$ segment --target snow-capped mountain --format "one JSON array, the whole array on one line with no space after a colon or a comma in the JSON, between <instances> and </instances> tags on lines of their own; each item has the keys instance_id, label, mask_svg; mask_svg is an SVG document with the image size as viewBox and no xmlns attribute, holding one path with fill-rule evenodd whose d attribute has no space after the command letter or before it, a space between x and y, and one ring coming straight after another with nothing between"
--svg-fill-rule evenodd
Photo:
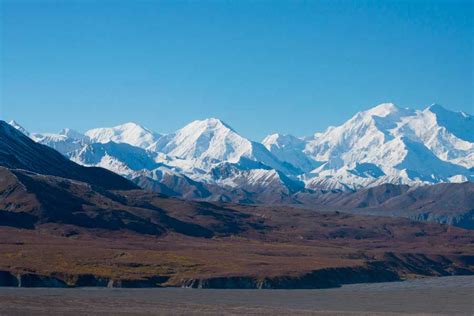
<instances>
[{"instance_id":1,"label":"snow-capped mountain","mask_svg":"<svg viewBox=\"0 0 474 316\"><path fill-rule=\"evenodd\" d=\"M396 132L400 135L406 135L415 141L421 142L435 154L439 159L469 168L474 167L474 117L462 112L452 112L447 110L440 106L435 104L422 111L418 111L416 116L405 119L401 124L401 128Z\"/></svg>"},{"instance_id":2,"label":"snow-capped mountain","mask_svg":"<svg viewBox=\"0 0 474 316\"><path fill-rule=\"evenodd\" d=\"M262 144L281 161L287 162L298 168L303 172L309 172L321 164L303 152L308 142L306 140L290 135L284 135L276 133L268 136L262 141Z\"/></svg>"},{"instance_id":3,"label":"snow-capped mountain","mask_svg":"<svg viewBox=\"0 0 474 316\"><path fill-rule=\"evenodd\" d=\"M57 133L30 133L29 135L32 139L41 144L46 145L53 148L58 151L64 155L68 156L71 152L82 149L86 145L90 143L90 139L86 136L76 131L72 130L68 128L66 128Z\"/></svg>"},{"instance_id":4,"label":"snow-capped mountain","mask_svg":"<svg viewBox=\"0 0 474 316\"><path fill-rule=\"evenodd\" d=\"M438 106L432 106L422 111L399 108L392 104L381 104L371 109L358 113L341 126L329 128L326 132L308 141L303 151L306 155L323 164L305 176L308 187L313 188L327 178L336 187L336 183L354 188L376 185L382 182L410 184L466 181L472 178L472 173L469 169L473 163L474 143L458 137L465 137L467 133L455 135L446 123L443 127L439 122L448 122L454 125L463 124L467 130L474 130L474 123L471 116L464 114L459 116ZM449 118L446 112L453 116Z\"/></svg>"},{"instance_id":5,"label":"snow-capped mountain","mask_svg":"<svg viewBox=\"0 0 474 316\"><path fill-rule=\"evenodd\" d=\"M157 143L150 147L151 150L163 153L169 156L192 162L192 168L199 168L208 171L222 162L234 163L238 163L242 165L250 165L259 163L277 170L289 173L293 171L291 166L286 165L280 161L265 148L262 144L248 140L237 133L229 126L220 120L214 118L199 120L190 123L175 133L163 136Z\"/></svg>"},{"instance_id":6,"label":"snow-capped mountain","mask_svg":"<svg viewBox=\"0 0 474 316\"><path fill-rule=\"evenodd\" d=\"M16 120L11 120L8 124L13 127L27 136L30 136L29 132L22 126L15 121Z\"/></svg>"},{"instance_id":7,"label":"snow-capped mountain","mask_svg":"<svg viewBox=\"0 0 474 316\"><path fill-rule=\"evenodd\" d=\"M153 132L146 128L134 123L128 123L109 128L97 128L89 130L84 134L93 142L106 143L112 141L116 143L125 143L134 146L140 147L145 149L154 144L161 136L160 134Z\"/></svg>"},{"instance_id":8,"label":"snow-capped mountain","mask_svg":"<svg viewBox=\"0 0 474 316\"><path fill-rule=\"evenodd\" d=\"M119 143L109 142L107 143L95 143L87 144L79 149L68 152L66 156L75 162L87 166L95 166L104 168L125 176L130 177L136 172L143 170L152 170L159 167L161 164L156 162L154 154L139 147L137 147L124 143Z\"/></svg>"},{"instance_id":9,"label":"snow-capped mountain","mask_svg":"<svg viewBox=\"0 0 474 316\"><path fill-rule=\"evenodd\" d=\"M470 114L449 111L436 104L421 111L399 108L393 104L386 103L358 113L341 125L307 137L297 137L290 135L272 134L265 138L262 143L252 141L242 136L224 122L214 118L194 121L174 133L161 135L131 122L111 128L96 128L82 134L72 130L66 129L56 134L41 134L29 133L16 122L9 123L37 142L53 147L72 160L82 165L103 167L132 179L144 187L166 194L191 198L240 202L291 201L295 192L322 189L350 190L374 186L385 183L413 185L470 181L474 181L474 119Z\"/></svg>"}]
</instances>

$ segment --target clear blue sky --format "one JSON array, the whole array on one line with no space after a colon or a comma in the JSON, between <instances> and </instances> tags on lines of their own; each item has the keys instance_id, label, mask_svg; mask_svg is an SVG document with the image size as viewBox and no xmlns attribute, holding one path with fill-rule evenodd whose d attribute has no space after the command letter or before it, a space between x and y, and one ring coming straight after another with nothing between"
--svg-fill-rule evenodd
<instances>
[{"instance_id":1,"label":"clear blue sky","mask_svg":"<svg viewBox=\"0 0 474 316\"><path fill-rule=\"evenodd\" d=\"M473 113L474 104L473 59L473 1L242 1L156 1L80 0L46 1L2 0L1 106L0 114L3 119L15 119L31 131L55 131L67 126L81 131L98 126L110 126L129 121L135 121L159 132L171 132L192 120L210 117L220 117L242 134L256 140L276 131L298 135L308 135L344 121L357 112L382 102L394 102L400 106L419 108L437 102L450 109Z\"/></svg>"}]
</instances>

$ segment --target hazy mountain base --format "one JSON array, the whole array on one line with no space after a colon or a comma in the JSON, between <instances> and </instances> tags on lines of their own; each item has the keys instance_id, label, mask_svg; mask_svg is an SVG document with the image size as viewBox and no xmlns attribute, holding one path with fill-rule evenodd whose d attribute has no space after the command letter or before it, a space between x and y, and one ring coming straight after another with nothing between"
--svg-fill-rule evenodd
<instances>
[{"instance_id":1,"label":"hazy mountain base","mask_svg":"<svg viewBox=\"0 0 474 316\"><path fill-rule=\"evenodd\" d=\"M411 187L404 185L383 184L378 186L354 191L326 190L306 190L293 192L278 185L269 185L264 189L259 190L255 189L250 190L244 186L232 189L225 189L219 186L202 184L182 177L168 176L159 181L154 181L146 177L135 178L136 184L147 190L190 200L216 202L229 202L243 204L268 205L291 205L312 210L338 211L356 214L383 216L404 217L419 221L426 221L456 226L468 229L474 229L474 183L470 182L460 183L445 183Z\"/></svg>"}]
</instances>

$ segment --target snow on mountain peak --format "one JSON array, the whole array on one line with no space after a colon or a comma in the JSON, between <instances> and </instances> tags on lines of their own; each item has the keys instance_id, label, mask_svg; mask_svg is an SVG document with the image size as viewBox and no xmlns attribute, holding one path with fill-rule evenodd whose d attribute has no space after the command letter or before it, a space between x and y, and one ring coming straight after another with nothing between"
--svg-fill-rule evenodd
<instances>
[{"instance_id":1,"label":"snow on mountain peak","mask_svg":"<svg viewBox=\"0 0 474 316\"><path fill-rule=\"evenodd\" d=\"M157 144L156 151L162 152L169 155L187 159L195 159L204 160L209 162L216 161L224 161L237 162L242 156L251 152L252 148L252 142L238 134L231 128L220 120L213 118L203 120L197 120L190 123L175 133L164 136Z\"/></svg>"},{"instance_id":2,"label":"snow on mountain peak","mask_svg":"<svg viewBox=\"0 0 474 316\"><path fill-rule=\"evenodd\" d=\"M323 164L312 172L317 178L326 177L335 178L339 182L352 185L356 184L365 186L371 183L398 181L409 184L413 181L423 181L430 182L449 181L450 177L460 175L468 177L469 172L467 168L471 168L474 164L474 145L468 135L474 128L472 121L457 113L449 111L436 104L423 111L416 111L408 109L399 108L389 103L379 105L364 112L360 112L343 124L327 131L319 137L309 141L304 151L309 156ZM370 165L379 169L385 176L375 177L354 171L357 164Z\"/></svg>"},{"instance_id":3,"label":"snow on mountain peak","mask_svg":"<svg viewBox=\"0 0 474 316\"><path fill-rule=\"evenodd\" d=\"M449 111L436 103L422 111L396 107L393 103L384 103L358 113L341 125L328 128L325 132L302 138L277 133L269 135L260 143L245 138L224 122L216 118L193 121L174 133L162 136L134 123L128 123L109 128L98 128L87 131L85 135L69 129L62 130L59 134L30 134L32 139L52 147L79 163L102 166L130 177L142 168L149 171L158 165L164 168L170 168L194 181L217 184L232 184L250 188L259 183L280 183L274 179L288 177L284 182L304 181L308 188L357 188L389 182L411 184L473 180L474 154L474 118L469 114ZM128 145L140 147L140 151L128 149ZM10 122L18 129L18 123ZM124 143L119 146L113 143Z\"/></svg>"},{"instance_id":4,"label":"snow on mountain peak","mask_svg":"<svg viewBox=\"0 0 474 316\"><path fill-rule=\"evenodd\" d=\"M304 142L303 140L299 138L292 135L275 133L275 134L268 135L262 142L263 145L269 149L271 148L269 147L275 146L279 148L282 148L290 146L294 147L295 146L301 146Z\"/></svg>"},{"instance_id":5,"label":"snow on mountain peak","mask_svg":"<svg viewBox=\"0 0 474 316\"><path fill-rule=\"evenodd\" d=\"M89 137L92 142L105 143L112 141L118 143L126 143L135 146L143 148L147 148L154 143L162 136L158 134L151 131L150 130L135 123L130 122L124 124L109 128L99 128L91 129L84 134Z\"/></svg>"},{"instance_id":6,"label":"snow on mountain peak","mask_svg":"<svg viewBox=\"0 0 474 316\"><path fill-rule=\"evenodd\" d=\"M287 162L304 172L310 171L311 170L318 166L317 162L309 157L305 153L304 155L303 151L308 142L303 139L301 139L292 135L284 135L276 133L268 136L261 142L272 154L276 156L279 160Z\"/></svg>"},{"instance_id":7,"label":"snow on mountain peak","mask_svg":"<svg viewBox=\"0 0 474 316\"><path fill-rule=\"evenodd\" d=\"M209 170L221 162L248 164L252 164L252 162L257 162L279 170L289 171L288 167L283 166L281 162L268 151L261 143L253 142L239 134L227 124L218 119L211 118L209 119L193 121L175 133L164 136L152 147L154 151L165 153L169 156L176 157L181 160L185 159L190 162L190 167L195 168L200 168L204 170Z\"/></svg>"},{"instance_id":8,"label":"snow on mountain peak","mask_svg":"<svg viewBox=\"0 0 474 316\"><path fill-rule=\"evenodd\" d=\"M282 135L278 133L274 133L267 136L263 139L262 144L264 144L267 148L267 145L271 145L272 144L277 143L278 140Z\"/></svg>"},{"instance_id":9,"label":"snow on mountain peak","mask_svg":"<svg viewBox=\"0 0 474 316\"><path fill-rule=\"evenodd\" d=\"M71 139L78 140L83 140L87 138L85 135L75 130L68 128L63 128L59 133L59 135L63 135Z\"/></svg>"},{"instance_id":10,"label":"snow on mountain peak","mask_svg":"<svg viewBox=\"0 0 474 316\"><path fill-rule=\"evenodd\" d=\"M188 124L179 131L188 132L194 132L215 131L220 130L223 132L231 132L235 133L235 132L232 127L231 127L227 124L221 120L216 118L209 118L201 120L196 120Z\"/></svg>"},{"instance_id":11,"label":"snow on mountain peak","mask_svg":"<svg viewBox=\"0 0 474 316\"><path fill-rule=\"evenodd\" d=\"M381 117L385 117L398 111L399 109L395 104L391 103L382 103L364 112L370 115L373 115Z\"/></svg>"},{"instance_id":12,"label":"snow on mountain peak","mask_svg":"<svg viewBox=\"0 0 474 316\"><path fill-rule=\"evenodd\" d=\"M221 127L222 126L229 128L231 127L221 120L217 118L209 118L202 120L197 120L193 122L200 122L209 126Z\"/></svg>"},{"instance_id":13,"label":"snow on mountain peak","mask_svg":"<svg viewBox=\"0 0 474 316\"><path fill-rule=\"evenodd\" d=\"M467 141L474 144L474 117L464 112L456 112L450 111L438 104L434 104L429 107L423 111L425 115L429 115L431 113L435 118L437 125L443 127L448 131L460 139Z\"/></svg>"},{"instance_id":14,"label":"snow on mountain peak","mask_svg":"<svg viewBox=\"0 0 474 316\"><path fill-rule=\"evenodd\" d=\"M18 127L22 127L14 120L12 120L8 122L9 125L16 128Z\"/></svg>"},{"instance_id":15,"label":"snow on mountain peak","mask_svg":"<svg viewBox=\"0 0 474 316\"><path fill-rule=\"evenodd\" d=\"M28 131L19 124L14 120L11 120L8 124L18 130L24 134L28 136L30 135Z\"/></svg>"}]
</instances>

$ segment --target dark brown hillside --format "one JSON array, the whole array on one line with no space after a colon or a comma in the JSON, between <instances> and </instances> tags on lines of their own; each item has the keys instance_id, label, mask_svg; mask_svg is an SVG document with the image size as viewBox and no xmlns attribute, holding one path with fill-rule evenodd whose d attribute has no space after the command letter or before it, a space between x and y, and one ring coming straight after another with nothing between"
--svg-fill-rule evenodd
<instances>
[{"instance_id":1,"label":"dark brown hillside","mask_svg":"<svg viewBox=\"0 0 474 316\"><path fill-rule=\"evenodd\" d=\"M112 230L118 230L125 229L144 234L159 235L172 231L192 236L213 237L213 232L192 222L186 223L169 216L161 208L149 206L137 207L128 205L125 197L90 185L85 183L57 177L36 174L22 170L9 170L5 168L0 168L0 207L0 213L13 219L17 216L16 224L10 220L9 226L23 227L22 218L28 215L35 225L46 223L66 224L89 228L98 228ZM184 203L179 201L175 203Z\"/></svg>"},{"instance_id":2,"label":"dark brown hillside","mask_svg":"<svg viewBox=\"0 0 474 316\"><path fill-rule=\"evenodd\" d=\"M470 229L474 229L474 183L470 182L463 183L449 183L412 187L401 185L386 184L353 192L340 192L336 191L304 193L297 194L295 198L308 208L342 211L357 214L366 214L386 216L406 217L411 219L448 224Z\"/></svg>"},{"instance_id":3,"label":"dark brown hillside","mask_svg":"<svg viewBox=\"0 0 474 316\"><path fill-rule=\"evenodd\" d=\"M381 204L385 209L390 210L418 211L419 212L429 211L438 213L441 212L474 209L474 183L470 182L466 182L462 183L443 183L434 185L415 187L405 191L405 193L387 200Z\"/></svg>"},{"instance_id":4,"label":"dark brown hillside","mask_svg":"<svg viewBox=\"0 0 474 316\"><path fill-rule=\"evenodd\" d=\"M378 186L366 189L362 189L351 194L343 198L338 201L333 201L334 206L348 208L364 208L369 207L378 206L384 203L393 198L405 194L409 190L409 186L405 185L383 184Z\"/></svg>"}]
</instances>

